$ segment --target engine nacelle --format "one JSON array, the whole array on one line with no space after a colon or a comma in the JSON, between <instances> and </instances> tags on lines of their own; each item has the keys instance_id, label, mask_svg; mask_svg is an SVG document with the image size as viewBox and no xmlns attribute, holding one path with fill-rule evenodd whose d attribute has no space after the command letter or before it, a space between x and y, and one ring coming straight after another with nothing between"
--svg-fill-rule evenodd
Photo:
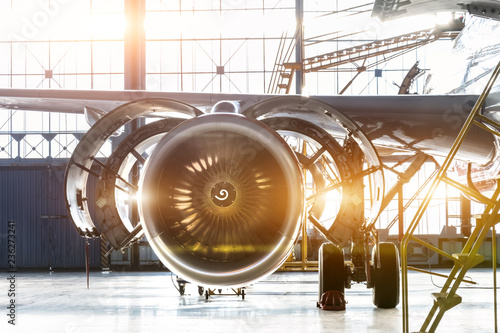
<instances>
[{"instance_id":1,"label":"engine nacelle","mask_svg":"<svg viewBox=\"0 0 500 333\"><path fill-rule=\"evenodd\" d=\"M141 176L139 208L144 230L155 252L166 266L181 277L204 286L243 286L274 272L289 256L298 233L304 210L304 190L301 170L295 154L280 136L260 122L237 114L216 113L198 117L184 122L171 131L160 141L150 157Z\"/></svg>"}]
</instances>

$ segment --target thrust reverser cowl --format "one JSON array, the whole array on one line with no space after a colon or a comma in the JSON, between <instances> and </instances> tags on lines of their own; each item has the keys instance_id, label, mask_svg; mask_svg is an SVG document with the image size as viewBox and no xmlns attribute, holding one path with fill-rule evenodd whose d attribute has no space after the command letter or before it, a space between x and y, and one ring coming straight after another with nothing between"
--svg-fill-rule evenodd
<instances>
[{"instance_id":1,"label":"thrust reverser cowl","mask_svg":"<svg viewBox=\"0 0 500 333\"><path fill-rule=\"evenodd\" d=\"M206 286L244 286L275 271L286 259L291 251L298 232L303 213L304 199L302 175L295 154L278 134L261 123L236 114L215 113L186 121L170 132L161 140L148 160L143 174L139 206L145 232L151 245L164 264L176 274L190 281Z\"/></svg>"}]
</instances>

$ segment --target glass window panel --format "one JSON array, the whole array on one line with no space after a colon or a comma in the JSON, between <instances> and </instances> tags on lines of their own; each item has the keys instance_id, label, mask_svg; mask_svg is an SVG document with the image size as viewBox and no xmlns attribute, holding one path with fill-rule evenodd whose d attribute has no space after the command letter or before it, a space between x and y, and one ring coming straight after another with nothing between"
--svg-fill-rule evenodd
<instances>
[{"instance_id":1,"label":"glass window panel","mask_svg":"<svg viewBox=\"0 0 500 333\"><path fill-rule=\"evenodd\" d=\"M247 83L247 87L245 91L243 92L248 93L265 93L267 90L267 84L265 84L264 77L263 73L251 73L247 75L246 79Z\"/></svg>"},{"instance_id":2,"label":"glass window panel","mask_svg":"<svg viewBox=\"0 0 500 333\"><path fill-rule=\"evenodd\" d=\"M76 75L76 84L75 88L78 89L91 89L92 87L92 80L91 75Z\"/></svg>"},{"instance_id":3,"label":"glass window panel","mask_svg":"<svg viewBox=\"0 0 500 333\"><path fill-rule=\"evenodd\" d=\"M193 42L189 41L183 41L182 44L182 70L184 73L189 72L193 72Z\"/></svg>"},{"instance_id":4,"label":"glass window panel","mask_svg":"<svg viewBox=\"0 0 500 333\"><path fill-rule=\"evenodd\" d=\"M0 74L9 74L10 72L10 67L11 59L10 55L11 45L7 43L0 43L0 53L2 61L0 61Z\"/></svg>"},{"instance_id":5,"label":"glass window panel","mask_svg":"<svg viewBox=\"0 0 500 333\"><path fill-rule=\"evenodd\" d=\"M153 12L146 12L145 23L146 38L149 39L165 38L172 37L178 37L178 32L175 25L175 21L179 22L179 17L177 13Z\"/></svg>"},{"instance_id":6,"label":"glass window panel","mask_svg":"<svg viewBox=\"0 0 500 333\"><path fill-rule=\"evenodd\" d=\"M113 75L107 74L97 74L93 76L93 89L100 90L114 90L113 87ZM121 85L120 89L123 89L124 85Z\"/></svg>"},{"instance_id":7,"label":"glass window panel","mask_svg":"<svg viewBox=\"0 0 500 333\"><path fill-rule=\"evenodd\" d=\"M65 64L68 63L68 64L73 63L75 69L74 73L90 73L91 71L92 54L91 51L91 42L78 42L76 43L72 43L71 48L71 56L66 56L63 60ZM65 71L68 72L68 70Z\"/></svg>"},{"instance_id":8,"label":"glass window panel","mask_svg":"<svg viewBox=\"0 0 500 333\"><path fill-rule=\"evenodd\" d=\"M9 1L0 1L0 39L3 40L10 40L10 33L12 28L13 20L13 13L11 10L11 2Z\"/></svg>"},{"instance_id":9,"label":"glass window panel","mask_svg":"<svg viewBox=\"0 0 500 333\"><path fill-rule=\"evenodd\" d=\"M61 6L60 7L61 12L65 14L69 12L76 13L90 12L92 6L93 10L94 10L102 3L110 3L110 0L102 1L92 1L88 0L82 1L57 0L54 1L58 2ZM55 0L51 0L51 2L53 1Z\"/></svg>"},{"instance_id":10,"label":"glass window panel","mask_svg":"<svg viewBox=\"0 0 500 333\"><path fill-rule=\"evenodd\" d=\"M248 40L241 50L240 53L245 56L245 66L247 71L260 70L260 71L264 69L264 53L262 40Z\"/></svg>"},{"instance_id":11,"label":"glass window panel","mask_svg":"<svg viewBox=\"0 0 500 333\"><path fill-rule=\"evenodd\" d=\"M146 76L146 90L149 90L158 91L162 90L161 83L161 75L159 74L149 74L147 75Z\"/></svg>"},{"instance_id":12,"label":"glass window panel","mask_svg":"<svg viewBox=\"0 0 500 333\"><path fill-rule=\"evenodd\" d=\"M122 74L114 74L110 76L110 89L113 90L123 90L124 86L124 75Z\"/></svg>"},{"instance_id":13,"label":"glass window panel","mask_svg":"<svg viewBox=\"0 0 500 333\"><path fill-rule=\"evenodd\" d=\"M64 88L67 89L77 89L77 75L54 75L55 80Z\"/></svg>"},{"instance_id":14,"label":"glass window panel","mask_svg":"<svg viewBox=\"0 0 500 333\"><path fill-rule=\"evenodd\" d=\"M5 88L10 87L10 75L0 75L0 87Z\"/></svg>"},{"instance_id":15,"label":"glass window panel","mask_svg":"<svg viewBox=\"0 0 500 333\"><path fill-rule=\"evenodd\" d=\"M110 72L115 73L123 73L124 71L124 42L122 41L118 41L114 42L110 42L109 45L109 49L111 62L110 67Z\"/></svg>"},{"instance_id":16,"label":"glass window panel","mask_svg":"<svg viewBox=\"0 0 500 333\"><path fill-rule=\"evenodd\" d=\"M85 131L89 129L89 126L85 119L84 114L52 114L53 119L58 119L61 125L59 127L61 131L70 132Z\"/></svg>"},{"instance_id":17,"label":"glass window panel","mask_svg":"<svg viewBox=\"0 0 500 333\"><path fill-rule=\"evenodd\" d=\"M256 46L256 51L249 53L249 42L246 40L232 40L223 42L223 60L226 65L227 71L248 71L255 70L262 67L262 58L257 56L257 55L262 53L262 49L257 42L252 44ZM250 65L251 58L253 63L254 61L254 65L252 68ZM259 49L261 52L258 52Z\"/></svg>"},{"instance_id":18,"label":"glass window panel","mask_svg":"<svg viewBox=\"0 0 500 333\"><path fill-rule=\"evenodd\" d=\"M154 42L150 41L146 43L146 73L157 73L161 72L162 68L162 59L168 57L169 53L163 55L162 50L162 42Z\"/></svg>"},{"instance_id":19,"label":"glass window panel","mask_svg":"<svg viewBox=\"0 0 500 333\"><path fill-rule=\"evenodd\" d=\"M229 11L223 13L221 23L221 29L222 37L224 38L245 37L243 38L252 37L261 37L265 29L265 22L261 12L255 11L242 12L238 11Z\"/></svg>"},{"instance_id":20,"label":"glass window panel","mask_svg":"<svg viewBox=\"0 0 500 333\"><path fill-rule=\"evenodd\" d=\"M218 9L220 8L219 3L219 1L217 1L211 0L213 1L207 0L193 0L193 5L196 10L213 10Z\"/></svg>"},{"instance_id":21,"label":"glass window panel","mask_svg":"<svg viewBox=\"0 0 500 333\"><path fill-rule=\"evenodd\" d=\"M53 83L49 81L51 80L45 79L45 75L27 75L25 78L25 88L57 88L59 87L55 84L51 84Z\"/></svg>"},{"instance_id":22,"label":"glass window panel","mask_svg":"<svg viewBox=\"0 0 500 333\"><path fill-rule=\"evenodd\" d=\"M190 10L194 9L194 4L195 0L184 0L180 2L181 8L181 10Z\"/></svg>"},{"instance_id":23,"label":"glass window panel","mask_svg":"<svg viewBox=\"0 0 500 333\"><path fill-rule=\"evenodd\" d=\"M91 16L90 9L87 2L87 7L80 10L77 8L72 8L73 6L65 7L67 6L62 7L60 13L52 20L50 25L51 29L51 39L56 40L75 40L90 39L92 35Z\"/></svg>"},{"instance_id":24,"label":"glass window panel","mask_svg":"<svg viewBox=\"0 0 500 333\"><path fill-rule=\"evenodd\" d=\"M28 54L26 47L24 43L18 43L16 42L11 45L13 45L12 54L12 73L14 74L18 74L25 73L26 59L26 58Z\"/></svg>"},{"instance_id":25,"label":"glass window panel","mask_svg":"<svg viewBox=\"0 0 500 333\"><path fill-rule=\"evenodd\" d=\"M265 51L264 49L265 55L264 53L265 59L265 70L268 71L273 71L277 57L278 52L279 40L272 40L267 39L269 40L265 40Z\"/></svg>"},{"instance_id":26,"label":"glass window panel","mask_svg":"<svg viewBox=\"0 0 500 333\"><path fill-rule=\"evenodd\" d=\"M82 26L82 20L88 11L88 3L86 8L78 8L78 12L76 12L77 8L74 9L66 4L61 4L57 1L51 1L49 6L49 1L46 1L46 5L41 6L43 11L47 16L47 23L43 26L38 26L36 21L32 22L40 28L40 33L45 40L48 38L57 40L58 39L67 39L74 38L78 35L85 33L81 28Z\"/></svg>"},{"instance_id":27,"label":"glass window panel","mask_svg":"<svg viewBox=\"0 0 500 333\"><path fill-rule=\"evenodd\" d=\"M18 111L12 114L11 126L11 130L15 132L18 132L25 131L25 122L26 120L24 112Z\"/></svg>"},{"instance_id":28,"label":"glass window panel","mask_svg":"<svg viewBox=\"0 0 500 333\"><path fill-rule=\"evenodd\" d=\"M50 130L53 131L59 132L63 132L67 130L66 129L63 125L62 116L65 114L59 113L48 113L51 126Z\"/></svg>"},{"instance_id":29,"label":"glass window panel","mask_svg":"<svg viewBox=\"0 0 500 333\"><path fill-rule=\"evenodd\" d=\"M197 72L209 72L216 73L216 66L220 66L224 64L227 58L225 59L221 59L220 52L220 42L216 40L214 41L193 41L193 54L194 66L193 70Z\"/></svg>"},{"instance_id":30,"label":"glass window panel","mask_svg":"<svg viewBox=\"0 0 500 333\"><path fill-rule=\"evenodd\" d=\"M26 73L44 73L44 70L50 69L48 50L48 43L26 43L26 58L25 67Z\"/></svg>"},{"instance_id":31,"label":"glass window panel","mask_svg":"<svg viewBox=\"0 0 500 333\"><path fill-rule=\"evenodd\" d=\"M95 12L112 12L123 11L124 9L124 0L108 0L104 1L92 1L92 10Z\"/></svg>"},{"instance_id":32,"label":"glass window panel","mask_svg":"<svg viewBox=\"0 0 500 333\"><path fill-rule=\"evenodd\" d=\"M265 0L266 6L267 6L269 2L272 6L268 6L270 7L275 8L295 8L296 0L279 0L275 1L269 0Z\"/></svg>"},{"instance_id":33,"label":"glass window panel","mask_svg":"<svg viewBox=\"0 0 500 333\"><path fill-rule=\"evenodd\" d=\"M94 42L93 53L93 65L94 73L108 73L110 72L113 61L121 61L118 59L114 59L112 56L113 52L112 51L113 48L110 43L106 42Z\"/></svg>"},{"instance_id":34,"label":"glass window panel","mask_svg":"<svg viewBox=\"0 0 500 333\"><path fill-rule=\"evenodd\" d=\"M160 86L162 91L181 91L185 90L185 88L183 84L183 77L181 77L181 75L174 74L168 75L163 74L165 75L161 75L160 80Z\"/></svg>"},{"instance_id":35,"label":"glass window panel","mask_svg":"<svg viewBox=\"0 0 500 333\"><path fill-rule=\"evenodd\" d=\"M26 87L25 80L26 80L25 76L15 75L14 75L11 77L12 81L12 87L15 88L22 88Z\"/></svg>"},{"instance_id":36,"label":"glass window panel","mask_svg":"<svg viewBox=\"0 0 500 333\"><path fill-rule=\"evenodd\" d=\"M12 1L12 19L11 32L15 34L15 38L19 40L34 40L43 38L41 28L47 27L47 15L40 6L39 0L28 0L24 1Z\"/></svg>"},{"instance_id":37,"label":"glass window panel","mask_svg":"<svg viewBox=\"0 0 500 333\"><path fill-rule=\"evenodd\" d=\"M237 93L241 93L246 92L248 87L248 83L247 79L248 77L246 73L238 74L231 73L230 75L229 73L223 76L220 76L220 80L222 81L222 91Z\"/></svg>"},{"instance_id":38,"label":"glass window panel","mask_svg":"<svg viewBox=\"0 0 500 333\"><path fill-rule=\"evenodd\" d=\"M180 42L161 42L160 55L161 55L160 60L160 68L161 72L180 72L181 68L180 57Z\"/></svg>"},{"instance_id":39,"label":"glass window panel","mask_svg":"<svg viewBox=\"0 0 500 333\"><path fill-rule=\"evenodd\" d=\"M10 123L11 115L12 111L8 111L4 110L1 112L0 113L0 132L6 132L10 130Z\"/></svg>"},{"instance_id":40,"label":"glass window panel","mask_svg":"<svg viewBox=\"0 0 500 333\"><path fill-rule=\"evenodd\" d=\"M157 0L147 0L145 1L146 5L146 11L150 11L161 10L168 8L166 2L168 2L169 1ZM178 6L178 1L177 4Z\"/></svg>"},{"instance_id":41,"label":"glass window panel","mask_svg":"<svg viewBox=\"0 0 500 333\"><path fill-rule=\"evenodd\" d=\"M93 12L90 20L90 24L89 28L92 32L93 39L123 39L125 31L125 20L123 12L104 12L106 13Z\"/></svg>"},{"instance_id":42,"label":"glass window panel","mask_svg":"<svg viewBox=\"0 0 500 333\"><path fill-rule=\"evenodd\" d=\"M111 89L111 81L112 83L111 75L107 74L96 74L93 79L94 85L94 89L101 90L107 90Z\"/></svg>"}]
</instances>

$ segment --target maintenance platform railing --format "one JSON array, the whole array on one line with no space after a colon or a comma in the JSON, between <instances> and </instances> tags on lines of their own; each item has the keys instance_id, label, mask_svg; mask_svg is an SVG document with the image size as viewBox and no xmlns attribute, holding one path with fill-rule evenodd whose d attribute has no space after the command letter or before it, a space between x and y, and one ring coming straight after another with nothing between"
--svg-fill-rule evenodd
<instances>
[{"instance_id":1,"label":"maintenance platform railing","mask_svg":"<svg viewBox=\"0 0 500 333\"><path fill-rule=\"evenodd\" d=\"M408 270L408 242L413 241L432 250L453 261L453 266L447 279L440 291L432 294L434 301L433 305L419 331L420 332L435 332L446 311L461 303L462 299L456 292L463 281L468 270L483 261L483 257L478 252L490 229L495 236L495 226L500 220L498 213L500 209L500 179L497 179L497 187L491 197L485 196L472 186L465 186L448 177L447 172L471 127L477 126L495 135L500 137L500 124L483 116L480 112L492 88L500 73L500 62L495 69L483 92L480 96L458 135L448 155L442 164L402 239L401 246L402 291L403 311L403 332L409 333ZM433 195L439 184L443 182L456 188L466 195L486 205L483 213L475 217L476 225L460 253L450 254L423 241L413 234L431 201ZM494 316L495 332L497 331L496 252L496 237L492 237L492 257L494 289L493 299L494 303Z\"/></svg>"}]
</instances>

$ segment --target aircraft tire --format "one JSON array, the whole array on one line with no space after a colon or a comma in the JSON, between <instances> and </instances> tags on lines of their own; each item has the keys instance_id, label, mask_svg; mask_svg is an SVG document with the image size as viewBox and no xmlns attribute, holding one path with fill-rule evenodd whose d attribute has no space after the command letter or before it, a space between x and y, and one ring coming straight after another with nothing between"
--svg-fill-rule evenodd
<instances>
[{"instance_id":1,"label":"aircraft tire","mask_svg":"<svg viewBox=\"0 0 500 333\"><path fill-rule=\"evenodd\" d=\"M346 277L344 265L344 256L343 249L338 248L337 246L331 243L325 243L321 245L319 253L320 268L320 287L319 298L325 292L332 290L336 290L344 294L345 290L345 281Z\"/></svg>"},{"instance_id":2,"label":"aircraft tire","mask_svg":"<svg viewBox=\"0 0 500 333\"><path fill-rule=\"evenodd\" d=\"M392 243L379 243L378 249L379 256L375 247L373 251L374 281L372 295L374 305L378 308L395 308L399 303L400 281L400 276L399 255L397 247Z\"/></svg>"}]
</instances>

